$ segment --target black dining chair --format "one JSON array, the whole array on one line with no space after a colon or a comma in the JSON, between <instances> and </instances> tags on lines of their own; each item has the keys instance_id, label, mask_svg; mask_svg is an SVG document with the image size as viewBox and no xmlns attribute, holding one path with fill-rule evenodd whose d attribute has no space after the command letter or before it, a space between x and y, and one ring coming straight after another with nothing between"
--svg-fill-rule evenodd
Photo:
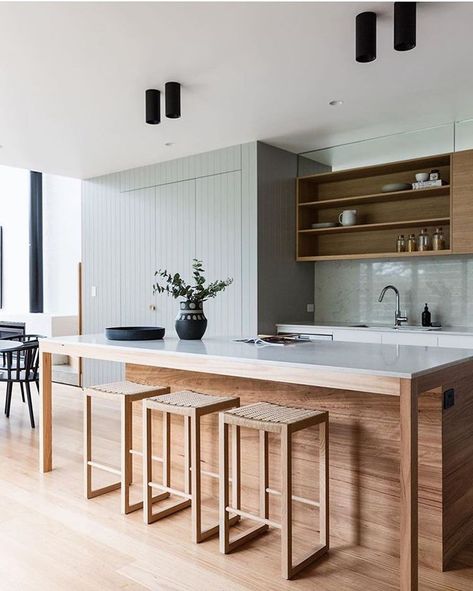
<instances>
[{"instance_id":1,"label":"black dining chair","mask_svg":"<svg viewBox=\"0 0 473 591\"><path fill-rule=\"evenodd\" d=\"M26 397L29 411L31 427L35 429L35 424L30 385L33 381L38 387L39 381L39 345L38 340L29 340L31 341L22 342L18 349L11 351L5 352L6 362L5 367L0 370L0 382L6 382L5 414L9 419L11 406L13 387L13 383L19 383L22 391L22 396L26 391Z\"/></svg>"},{"instance_id":2,"label":"black dining chair","mask_svg":"<svg viewBox=\"0 0 473 591\"><path fill-rule=\"evenodd\" d=\"M43 335L31 334L17 334L6 338L6 337L2 340L7 340L23 342L28 342L37 341L38 339L47 338ZM6 353L2 351L2 357L1 361L0 368L1 369L6 367ZM25 402L25 397L24 386L22 382L20 382L22 401ZM39 395L39 378L35 383Z\"/></svg>"}]
</instances>

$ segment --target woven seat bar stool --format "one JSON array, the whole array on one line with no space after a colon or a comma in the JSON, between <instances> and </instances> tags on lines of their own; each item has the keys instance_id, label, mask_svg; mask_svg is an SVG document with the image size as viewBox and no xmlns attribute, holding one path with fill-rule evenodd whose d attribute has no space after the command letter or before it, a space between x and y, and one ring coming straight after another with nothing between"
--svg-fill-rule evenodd
<instances>
[{"instance_id":1,"label":"woven seat bar stool","mask_svg":"<svg viewBox=\"0 0 473 591\"><path fill-rule=\"evenodd\" d=\"M265 402L261 402L226 411L219 415L220 496L220 551L226 554L264 532L270 527L281 529L281 568L283 577L289 579L327 552L329 548L329 448L328 413L319 411L283 406ZM229 426L239 429L243 427L259 430L259 452L260 456L259 481L259 516L241 511L240 506L229 506L229 460L228 455ZM314 425L319 425L319 475L319 486L320 500L316 501L292 495L292 435L296 432ZM319 507L320 513L320 544L297 564L293 564L292 531L292 501ZM281 440L281 492L269 488L268 451L268 432L279 433ZM259 525L230 540L230 513L259 522ZM281 523L269 519L269 494L281 496Z\"/></svg>"},{"instance_id":2,"label":"woven seat bar stool","mask_svg":"<svg viewBox=\"0 0 473 591\"><path fill-rule=\"evenodd\" d=\"M238 397L213 396L191 391L181 391L154 398L146 399L143 408L143 452L144 522L149 524L190 506L192 513L192 541L199 543L218 533L219 529L218 525L203 531L201 524L201 474L218 478L218 474L201 470L201 417L239 406L240 401ZM184 416L184 492L171 487L171 414ZM162 411L163 415L163 458L162 485L152 480L152 410ZM183 499L170 506L153 513L151 493L153 489L174 495ZM231 525L239 520L239 516L232 516Z\"/></svg>"},{"instance_id":3,"label":"woven seat bar stool","mask_svg":"<svg viewBox=\"0 0 473 591\"><path fill-rule=\"evenodd\" d=\"M133 478L133 455L142 455L141 453L132 449L132 403L151 397L170 393L170 387L150 386L127 381L90 386L84 389L84 458L85 495L88 500L121 488L121 514L127 514L143 508L143 501L130 505L129 494ZM92 456L92 398L98 398L119 401L121 408L121 464L120 469L93 461ZM121 481L95 490L92 487L92 468L94 468L120 476ZM161 495L156 501L169 495Z\"/></svg>"}]
</instances>

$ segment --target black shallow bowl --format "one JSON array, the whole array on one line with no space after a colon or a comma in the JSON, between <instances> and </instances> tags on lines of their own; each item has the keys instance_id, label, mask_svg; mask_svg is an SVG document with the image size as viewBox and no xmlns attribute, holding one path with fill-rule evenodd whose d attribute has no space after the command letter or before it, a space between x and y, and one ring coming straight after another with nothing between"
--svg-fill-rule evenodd
<instances>
[{"instance_id":1,"label":"black shallow bowl","mask_svg":"<svg viewBox=\"0 0 473 591\"><path fill-rule=\"evenodd\" d=\"M110 340L131 341L152 340L160 340L164 337L165 329L161 327L137 326L132 327L110 327L105 329L105 337Z\"/></svg>"}]
</instances>

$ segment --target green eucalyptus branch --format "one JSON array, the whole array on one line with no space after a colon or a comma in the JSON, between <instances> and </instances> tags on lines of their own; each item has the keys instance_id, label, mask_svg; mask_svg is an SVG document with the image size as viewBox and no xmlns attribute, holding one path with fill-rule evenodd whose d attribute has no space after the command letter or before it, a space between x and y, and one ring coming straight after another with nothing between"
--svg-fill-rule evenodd
<instances>
[{"instance_id":1,"label":"green eucalyptus branch","mask_svg":"<svg viewBox=\"0 0 473 591\"><path fill-rule=\"evenodd\" d=\"M172 274L165 270L161 269L155 272L155 277L161 278L162 282L158 279L153 286L153 293L165 293L176 299L182 298L192 302L202 302L215 297L233 282L233 278L228 278L224 280L217 280L206 284L205 273L202 261L194 258L192 264L194 285L188 285L178 273Z\"/></svg>"}]
</instances>

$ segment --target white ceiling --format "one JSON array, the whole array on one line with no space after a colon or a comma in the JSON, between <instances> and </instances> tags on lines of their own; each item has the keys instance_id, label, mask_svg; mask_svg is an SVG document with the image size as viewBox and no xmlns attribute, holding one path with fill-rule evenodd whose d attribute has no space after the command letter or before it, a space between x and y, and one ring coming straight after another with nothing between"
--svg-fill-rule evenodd
<instances>
[{"instance_id":1,"label":"white ceiling","mask_svg":"<svg viewBox=\"0 0 473 591\"><path fill-rule=\"evenodd\" d=\"M473 51L473 3L427 3L418 5L417 49L399 54L392 49L393 3L64 3L1 3L0 8L0 145L0 163L84 178L257 139L297 152L353 140L442 123L473 116L473 77L470 70ZM162 88L169 79L183 83L182 118L151 126L144 124L144 89L151 87ZM354 62L354 15L366 9L378 12L378 60L367 65ZM341 107L328 107L330 99L344 99Z\"/></svg>"}]
</instances>

